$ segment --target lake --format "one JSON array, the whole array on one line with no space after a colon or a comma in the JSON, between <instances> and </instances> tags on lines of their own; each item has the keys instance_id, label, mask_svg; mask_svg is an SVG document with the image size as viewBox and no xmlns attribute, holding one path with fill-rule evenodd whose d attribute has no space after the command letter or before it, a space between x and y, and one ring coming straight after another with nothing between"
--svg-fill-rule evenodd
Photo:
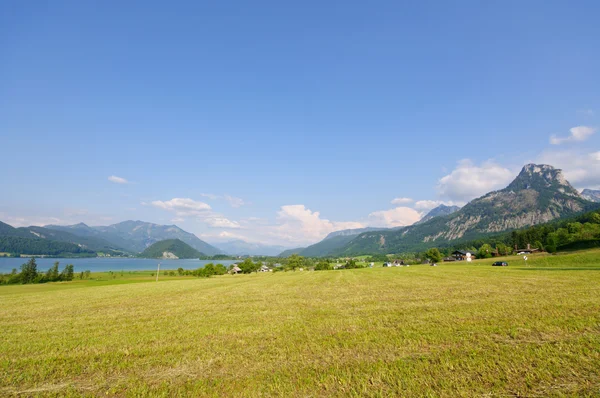
<instances>
[{"instance_id":1,"label":"lake","mask_svg":"<svg viewBox=\"0 0 600 398\"><path fill-rule=\"evenodd\" d=\"M237 262L233 260L208 260L188 259L170 260L127 258L36 258L37 268L38 272L45 272L52 266L55 261L60 261L59 269L62 270L66 264L73 264L75 273L87 270L92 272L111 271L126 271L155 270L159 262L161 265L161 270L175 270L181 268L190 270L199 268L209 263L221 263L227 267L232 264ZM10 258L0 257L0 273L10 273L14 267L20 272L20 266L28 261L28 258Z\"/></svg>"}]
</instances>

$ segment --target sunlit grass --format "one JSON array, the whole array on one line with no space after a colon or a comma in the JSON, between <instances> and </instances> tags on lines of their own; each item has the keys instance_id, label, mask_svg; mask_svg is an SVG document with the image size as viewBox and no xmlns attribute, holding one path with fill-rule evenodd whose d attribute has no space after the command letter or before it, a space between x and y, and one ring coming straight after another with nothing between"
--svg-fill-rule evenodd
<instances>
[{"instance_id":1,"label":"sunlit grass","mask_svg":"<svg viewBox=\"0 0 600 398\"><path fill-rule=\"evenodd\" d=\"M104 395L153 396L257 396L261 395L298 396L596 396L600 395L600 271L600 250L560 256L532 256L528 267L509 256L509 267L491 267L492 260L480 260L470 264L441 264L437 267L421 266L312 272L270 273L216 277L208 279L166 277L156 284L150 272L119 278L25 286L0 287L2 338L0 345L0 395L18 394L56 396Z\"/></svg>"}]
</instances>

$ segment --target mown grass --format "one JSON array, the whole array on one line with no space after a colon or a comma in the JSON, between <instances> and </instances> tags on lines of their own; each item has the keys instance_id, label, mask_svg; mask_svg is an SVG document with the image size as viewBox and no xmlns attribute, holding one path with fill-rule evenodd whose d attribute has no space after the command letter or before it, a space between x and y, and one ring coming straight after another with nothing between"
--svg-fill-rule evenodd
<instances>
[{"instance_id":1,"label":"mown grass","mask_svg":"<svg viewBox=\"0 0 600 398\"><path fill-rule=\"evenodd\" d=\"M3 335L0 345L0 395L79 396L420 396L600 396L600 271L600 250L561 256L532 256L528 268L519 266L511 256L509 267L490 267L492 260L482 260L469 264L441 264L437 267L381 268L312 272L269 273L197 279L165 278L166 282L101 285L82 280L79 288L72 288L78 282L32 286L4 286L12 292L1 296L0 319Z\"/></svg>"}]
</instances>

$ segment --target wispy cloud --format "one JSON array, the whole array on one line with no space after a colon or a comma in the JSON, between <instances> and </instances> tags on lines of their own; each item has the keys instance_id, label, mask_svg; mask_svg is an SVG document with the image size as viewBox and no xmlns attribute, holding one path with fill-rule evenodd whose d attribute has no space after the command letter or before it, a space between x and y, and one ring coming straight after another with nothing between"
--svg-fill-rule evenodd
<instances>
[{"instance_id":1,"label":"wispy cloud","mask_svg":"<svg viewBox=\"0 0 600 398\"><path fill-rule=\"evenodd\" d=\"M128 184L129 182L127 179L120 177L112 175L108 177L108 180L111 182L119 184Z\"/></svg>"},{"instance_id":2,"label":"wispy cloud","mask_svg":"<svg viewBox=\"0 0 600 398\"><path fill-rule=\"evenodd\" d=\"M571 128L569 131L571 133L566 137L558 137L555 135L550 136L550 144L555 145L559 145L563 143L570 142L579 142L587 140L588 138L596 132L596 129L588 126L579 126Z\"/></svg>"},{"instance_id":3,"label":"wispy cloud","mask_svg":"<svg viewBox=\"0 0 600 398\"><path fill-rule=\"evenodd\" d=\"M174 198L167 201L152 201L151 205L155 207L164 209L170 211L175 212L178 217L190 216L202 214L206 212L211 210L211 206L203 202L198 201L188 198Z\"/></svg>"},{"instance_id":4,"label":"wispy cloud","mask_svg":"<svg viewBox=\"0 0 600 398\"><path fill-rule=\"evenodd\" d=\"M594 110L590 109L581 109L577 111L577 113L586 116L594 116L595 114Z\"/></svg>"},{"instance_id":5,"label":"wispy cloud","mask_svg":"<svg viewBox=\"0 0 600 398\"><path fill-rule=\"evenodd\" d=\"M167 201L161 201L159 200L150 202L152 206L175 213L176 217L171 221L176 222L182 222L189 218L192 218L200 221L213 228L230 228L237 229L242 227L238 222L230 220L222 215L217 213L213 212L211 206L206 203L194 200L190 198L174 198ZM141 203L145 206L145 201Z\"/></svg>"},{"instance_id":6,"label":"wispy cloud","mask_svg":"<svg viewBox=\"0 0 600 398\"><path fill-rule=\"evenodd\" d=\"M200 196L206 197L212 200L225 200L231 207L238 208L247 204L242 198L236 197L226 194L222 195L218 195L210 193L201 193Z\"/></svg>"},{"instance_id":7,"label":"wispy cloud","mask_svg":"<svg viewBox=\"0 0 600 398\"><path fill-rule=\"evenodd\" d=\"M404 197L400 197L398 198L394 198L391 202L391 204L397 205L404 204L408 204L413 202L414 200L410 198Z\"/></svg>"},{"instance_id":8,"label":"wispy cloud","mask_svg":"<svg viewBox=\"0 0 600 398\"><path fill-rule=\"evenodd\" d=\"M243 199L236 197L235 197L228 195L224 195L224 198L232 207L237 208L242 206L246 204L245 203Z\"/></svg>"}]
</instances>

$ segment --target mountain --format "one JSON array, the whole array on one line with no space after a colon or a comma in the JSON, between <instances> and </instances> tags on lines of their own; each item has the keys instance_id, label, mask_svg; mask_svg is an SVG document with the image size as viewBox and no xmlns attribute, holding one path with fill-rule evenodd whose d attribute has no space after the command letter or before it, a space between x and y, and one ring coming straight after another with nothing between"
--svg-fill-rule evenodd
<instances>
[{"instance_id":1,"label":"mountain","mask_svg":"<svg viewBox=\"0 0 600 398\"><path fill-rule=\"evenodd\" d=\"M29 254L59 256L69 256L73 255L82 256L96 256L95 252L81 244L70 242L67 240L61 241L52 239L35 231L39 229L44 230L40 227L16 228L0 221L0 252L23 254Z\"/></svg>"},{"instance_id":2,"label":"mountain","mask_svg":"<svg viewBox=\"0 0 600 398\"><path fill-rule=\"evenodd\" d=\"M68 232L55 230L47 228L35 226L15 228L7 224L0 222L0 236L25 238L28 239L41 239L56 242L60 242L72 244L76 246L78 250L70 250L74 253L78 253L83 250L85 252L94 252L98 251L109 252L119 252L123 249L102 239L94 237L84 237L75 235ZM60 250L66 250L69 246L62 245ZM25 241L20 241L20 248L24 247ZM39 243L35 243L36 247L42 247ZM27 252L20 253L34 254L27 250ZM36 253L39 254L48 254L46 253Z\"/></svg>"},{"instance_id":3,"label":"mountain","mask_svg":"<svg viewBox=\"0 0 600 398\"><path fill-rule=\"evenodd\" d=\"M316 257L327 256L333 253L337 250L341 248L357 236L363 233L376 231L391 230L387 228L367 227L366 228L350 229L342 230L329 233L323 240L305 248L295 249L296 251L283 252L279 256L286 257L292 254L298 254L307 257Z\"/></svg>"},{"instance_id":4,"label":"mountain","mask_svg":"<svg viewBox=\"0 0 600 398\"><path fill-rule=\"evenodd\" d=\"M270 256L275 256L284 251L287 247L274 245L266 245L254 243L250 243L242 240L232 240L232 241L215 244L216 247L222 252L226 254L233 255Z\"/></svg>"},{"instance_id":5,"label":"mountain","mask_svg":"<svg viewBox=\"0 0 600 398\"><path fill-rule=\"evenodd\" d=\"M528 164L506 188L489 193L472 201L459 210L447 216L435 217L421 224L405 227L392 231L367 232L359 235L331 254L342 255L349 255L373 253L389 253L422 250L440 243L461 239L475 239L489 234L516 229L574 215L586 211L596 209L598 205L583 198L569 183L564 177L561 170L545 165Z\"/></svg>"},{"instance_id":6,"label":"mountain","mask_svg":"<svg viewBox=\"0 0 600 398\"><path fill-rule=\"evenodd\" d=\"M124 251L123 247L114 244L99 237L89 236L78 236L69 232L50 229L50 228L31 226L32 227L20 228L27 231L36 237L43 239L48 239L61 242L66 242L75 244L83 248L95 251L107 252Z\"/></svg>"},{"instance_id":7,"label":"mountain","mask_svg":"<svg viewBox=\"0 0 600 398\"><path fill-rule=\"evenodd\" d=\"M384 230L388 228L366 227L365 228L351 229L342 230L329 233L324 239L324 240L340 236L355 236L365 232Z\"/></svg>"},{"instance_id":8,"label":"mountain","mask_svg":"<svg viewBox=\"0 0 600 398\"><path fill-rule=\"evenodd\" d=\"M585 199L594 202L600 202L600 190L585 189L581 192L581 196Z\"/></svg>"},{"instance_id":9,"label":"mountain","mask_svg":"<svg viewBox=\"0 0 600 398\"><path fill-rule=\"evenodd\" d=\"M445 216L452 214L461 209L459 206L447 206L442 204L428 212L422 219L415 223L415 225L424 223L430 220L434 217Z\"/></svg>"},{"instance_id":10,"label":"mountain","mask_svg":"<svg viewBox=\"0 0 600 398\"><path fill-rule=\"evenodd\" d=\"M204 255L204 254L196 250L186 243L178 239L167 239L169 240L164 240L154 243L145 249L138 257L151 258L174 259L196 259Z\"/></svg>"},{"instance_id":11,"label":"mountain","mask_svg":"<svg viewBox=\"0 0 600 398\"><path fill-rule=\"evenodd\" d=\"M289 249L279 253L278 257L288 257L294 254L298 254L305 248L292 248L294 249Z\"/></svg>"},{"instance_id":12,"label":"mountain","mask_svg":"<svg viewBox=\"0 0 600 398\"><path fill-rule=\"evenodd\" d=\"M120 223L107 226L95 226L91 227L82 223L69 226L62 226L48 225L46 228L64 231L80 236L92 236L101 238L117 246L122 247L131 252L141 252L154 243L162 240L173 239L179 239L188 244L197 250L208 255L221 254L220 250L196 237L195 235L185 231L174 225L160 225L146 222L129 220Z\"/></svg>"}]
</instances>

